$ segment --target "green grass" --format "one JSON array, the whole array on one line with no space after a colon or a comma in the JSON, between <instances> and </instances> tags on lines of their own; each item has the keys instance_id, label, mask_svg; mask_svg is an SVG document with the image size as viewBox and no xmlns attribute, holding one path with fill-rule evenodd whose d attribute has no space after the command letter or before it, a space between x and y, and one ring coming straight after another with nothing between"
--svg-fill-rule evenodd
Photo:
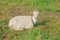
<instances>
[{"instance_id":1,"label":"green grass","mask_svg":"<svg viewBox=\"0 0 60 40\"><path fill-rule=\"evenodd\" d=\"M12 6L16 5L22 7L26 7L25 10L32 10L37 9L43 11L51 11L56 12L60 12L60 1L58 0L24 0L26 1L22 0L2 0L4 1L0 1L0 5L4 6L5 8L6 6L6 9L11 7Z\"/></svg>"},{"instance_id":2,"label":"green grass","mask_svg":"<svg viewBox=\"0 0 60 40\"><path fill-rule=\"evenodd\" d=\"M0 0L0 40L60 40L60 13L59 15L60 11L60 0ZM8 23L11 18L15 16L22 15L34 15L32 14L33 10L34 10L38 9L40 13L39 15L38 22L36 24L33 29L26 30L20 31L12 30L8 27Z\"/></svg>"}]
</instances>

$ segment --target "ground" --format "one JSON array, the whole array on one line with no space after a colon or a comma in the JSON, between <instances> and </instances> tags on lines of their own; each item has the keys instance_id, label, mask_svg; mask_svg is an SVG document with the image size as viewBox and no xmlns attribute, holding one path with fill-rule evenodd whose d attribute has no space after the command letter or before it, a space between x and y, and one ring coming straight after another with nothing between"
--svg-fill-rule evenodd
<instances>
[{"instance_id":1,"label":"ground","mask_svg":"<svg viewBox=\"0 0 60 40\"><path fill-rule=\"evenodd\" d=\"M60 40L60 0L0 0L0 40ZM29 15L33 16L32 12L35 10L38 9L40 13L38 19L36 20L38 20L36 24L33 29L26 30L20 31L12 30L8 27L8 23L11 18L15 16L24 15Z\"/></svg>"}]
</instances>

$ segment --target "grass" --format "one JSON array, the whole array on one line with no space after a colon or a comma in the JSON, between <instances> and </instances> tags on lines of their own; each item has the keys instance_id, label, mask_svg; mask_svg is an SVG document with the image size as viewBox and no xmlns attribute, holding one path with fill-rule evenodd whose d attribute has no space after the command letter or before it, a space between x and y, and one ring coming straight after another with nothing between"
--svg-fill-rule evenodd
<instances>
[{"instance_id":1,"label":"grass","mask_svg":"<svg viewBox=\"0 0 60 40\"><path fill-rule=\"evenodd\" d=\"M59 19L60 15L59 12L60 14L60 0L0 0L0 40L60 40L60 17ZM22 15L34 15L32 14L33 10L35 10L38 9L40 13L39 15L38 22L36 24L33 29L20 31L12 30L8 27L8 23L11 18L15 16Z\"/></svg>"}]
</instances>

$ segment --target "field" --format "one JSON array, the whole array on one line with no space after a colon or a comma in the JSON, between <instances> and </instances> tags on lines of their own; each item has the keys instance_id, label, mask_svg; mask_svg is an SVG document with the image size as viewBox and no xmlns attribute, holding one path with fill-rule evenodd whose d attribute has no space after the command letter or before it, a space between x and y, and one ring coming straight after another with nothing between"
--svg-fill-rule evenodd
<instances>
[{"instance_id":1,"label":"field","mask_svg":"<svg viewBox=\"0 0 60 40\"><path fill-rule=\"evenodd\" d=\"M0 0L0 40L60 40L60 0ZM11 30L8 26L9 20L13 17L21 15L32 15L30 16L34 15L32 14L34 10L37 10L38 9L40 14L39 15L38 19L36 20L38 20L36 24L33 29L25 30L21 31Z\"/></svg>"}]
</instances>

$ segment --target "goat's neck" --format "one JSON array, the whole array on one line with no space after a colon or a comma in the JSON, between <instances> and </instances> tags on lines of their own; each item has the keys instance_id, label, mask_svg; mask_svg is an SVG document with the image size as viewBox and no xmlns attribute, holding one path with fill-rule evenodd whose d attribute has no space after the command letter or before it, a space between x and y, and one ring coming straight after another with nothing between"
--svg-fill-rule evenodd
<instances>
[{"instance_id":1,"label":"goat's neck","mask_svg":"<svg viewBox=\"0 0 60 40\"><path fill-rule=\"evenodd\" d=\"M36 19L33 15L32 19L34 24L37 22L37 17Z\"/></svg>"}]
</instances>

